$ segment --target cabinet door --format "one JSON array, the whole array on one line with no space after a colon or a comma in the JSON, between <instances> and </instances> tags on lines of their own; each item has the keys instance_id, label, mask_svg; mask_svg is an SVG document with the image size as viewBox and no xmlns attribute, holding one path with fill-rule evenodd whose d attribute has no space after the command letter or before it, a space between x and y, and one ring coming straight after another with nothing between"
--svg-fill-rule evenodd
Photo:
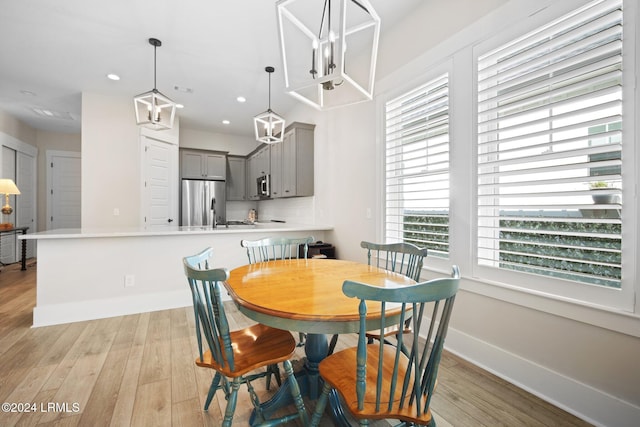
<instances>
[{"instance_id":1,"label":"cabinet door","mask_svg":"<svg viewBox=\"0 0 640 427\"><path fill-rule=\"evenodd\" d=\"M256 156L257 160L258 176L266 175L270 175L270 146L266 146L258 152Z\"/></svg>"},{"instance_id":2,"label":"cabinet door","mask_svg":"<svg viewBox=\"0 0 640 427\"><path fill-rule=\"evenodd\" d=\"M196 152L182 151L181 154L181 174L183 178L202 179L204 175L201 153Z\"/></svg>"},{"instance_id":3,"label":"cabinet door","mask_svg":"<svg viewBox=\"0 0 640 427\"><path fill-rule=\"evenodd\" d=\"M273 144L270 148L270 157L271 187L271 198L278 198L283 197L282 162L282 152L283 142L278 144ZM285 134L285 141L287 137Z\"/></svg>"},{"instance_id":4,"label":"cabinet door","mask_svg":"<svg viewBox=\"0 0 640 427\"><path fill-rule=\"evenodd\" d=\"M283 138L282 157L282 187L283 197L292 197L297 196L296 186L297 176L296 153L296 133L295 129Z\"/></svg>"},{"instance_id":5,"label":"cabinet door","mask_svg":"<svg viewBox=\"0 0 640 427\"><path fill-rule=\"evenodd\" d=\"M246 161L244 158L236 157L228 157L228 173L226 182L227 188L227 200L232 201L243 201L247 199L246 190Z\"/></svg>"},{"instance_id":6,"label":"cabinet door","mask_svg":"<svg viewBox=\"0 0 640 427\"><path fill-rule=\"evenodd\" d=\"M257 192L257 184L256 180L258 175L257 167L256 165L257 161L256 156L252 156L247 159L246 168L247 173L246 176L246 180L247 198L250 200L258 200L259 198Z\"/></svg>"},{"instance_id":7,"label":"cabinet door","mask_svg":"<svg viewBox=\"0 0 640 427\"><path fill-rule=\"evenodd\" d=\"M226 180L226 156L221 154L203 154L202 156L204 164L204 169L206 178L211 179Z\"/></svg>"}]
</instances>

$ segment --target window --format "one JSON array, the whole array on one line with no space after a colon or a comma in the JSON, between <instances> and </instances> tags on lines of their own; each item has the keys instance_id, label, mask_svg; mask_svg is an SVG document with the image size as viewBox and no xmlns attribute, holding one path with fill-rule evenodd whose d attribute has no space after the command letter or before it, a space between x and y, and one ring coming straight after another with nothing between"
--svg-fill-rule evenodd
<instances>
[{"instance_id":1,"label":"window","mask_svg":"<svg viewBox=\"0 0 640 427\"><path fill-rule=\"evenodd\" d=\"M622 265L622 133L624 129L622 114L622 0L601 0L589 4L520 38L478 56L478 93L477 200L478 208L477 265L495 269L523 272L585 284L620 289Z\"/></svg>"},{"instance_id":2,"label":"window","mask_svg":"<svg viewBox=\"0 0 640 427\"><path fill-rule=\"evenodd\" d=\"M386 125L385 144L386 185L385 208L385 241L390 242L409 242L429 249L429 256L448 257L449 249L449 75L444 74L413 90L387 102L385 106L385 121Z\"/></svg>"}]
</instances>

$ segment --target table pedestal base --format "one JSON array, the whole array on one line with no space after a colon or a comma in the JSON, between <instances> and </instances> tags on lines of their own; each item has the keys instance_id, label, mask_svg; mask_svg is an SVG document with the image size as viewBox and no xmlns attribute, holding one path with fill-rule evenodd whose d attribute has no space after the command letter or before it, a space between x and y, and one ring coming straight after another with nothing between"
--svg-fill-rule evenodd
<instances>
[{"instance_id":1,"label":"table pedestal base","mask_svg":"<svg viewBox=\"0 0 640 427\"><path fill-rule=\"evenodd\" d=\"M319 363L327 356L328 346L327 338L325 334L307 334L305 345L305 349L306 359L302 370L295 374L302 396L311 400L317 400L321 393L323 382L318 370ZM261 404L262 411L267 418L280 409L293 404L293 400L288 382L285 381L280 388L271 399ZM350 426L342 409L339 398L335 390L332 390L329 396L329 404L335 425L340 426ZM255 419L255 412L251 414L250 423L252 426Z\"/></svg>"}]
</instances>

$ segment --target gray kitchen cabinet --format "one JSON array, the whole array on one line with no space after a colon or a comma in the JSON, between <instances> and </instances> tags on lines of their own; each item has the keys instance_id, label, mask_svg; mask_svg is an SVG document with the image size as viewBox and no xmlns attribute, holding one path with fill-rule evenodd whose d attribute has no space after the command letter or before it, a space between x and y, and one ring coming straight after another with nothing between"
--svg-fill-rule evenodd
<instances>
[{"instance_id":1,"label":"gray kitchen cabinet","mask_svg":"<svg viewBox=\"0 0 640 427\"><path fill-rule=\"evenodd\" d=\"M246 176L247 182L247 195L249 200L260 200L257 189L257 179L262 176L271 174L271 170L270 147L267 145L263 145L247 157L247 172Z\"/></svg>"},{"instance_id":2,"label":"gray kitchen cabinet","mask_svg":"<svg viewBox=\"0 0 640 427\"><path fill-rule=\"evenodd\" d=\"M272 193L272 197L291 197L312 196L314 192L314 131L315 125L295 122L286 128L283 140L276 152L272 152L272 190L274 181L278 181L280 195L276 195ZM274 166L274 157L281 159L280 166L277 170ZM274 150L275 145L270 148Z\"/></svg>"},{"instance_id":3,"label":"gray kitchen cabinet","mask_svg":"<svg viewBox=\"0 0 640 427\"><path fill-rule=\"evenodd\" d=\"M211 152L203 150L180 149L180 169L182 178L197 179L205 179L226 180L226 154L219 152Z\"/></svg>"},{"instance_id":4,"label":"gray kitchen cabinet","mask_svg":"<svg viewBox=\"0 0 640 427\"><path fill-rule=\"evenodd\" d=\"M246 167L247 159L242 156L235 156L231 155L227 157L227 177L226 181L227 193L227 201L243 201L247 200L246 171Z\"/></svg>"},{"instance_id":5,"label":"gray kitchen cabinet","mask_svg":"<svg viewBox=\"0 0 640 427\"><path fill-rule=\"evenodd\" d=\"M276 144L272 144L270 148L270 161L271 173L270 182L271 198L278 198L283 197L282 186L282 151L283 143L278 143Z\"/></svg>"}]
</instances>

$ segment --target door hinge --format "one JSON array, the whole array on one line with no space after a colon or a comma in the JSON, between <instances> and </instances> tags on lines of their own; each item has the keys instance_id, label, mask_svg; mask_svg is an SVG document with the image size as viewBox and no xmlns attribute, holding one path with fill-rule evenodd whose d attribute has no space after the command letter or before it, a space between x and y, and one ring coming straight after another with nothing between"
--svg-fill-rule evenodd
<instances>
[{"instance_id":1,"label":"door hinge","mask_svg":"<svg viewBox=\"0 0 640 427\"><path fill-rule=\"evenodd\" d=\"M54 166L53 167L53 162L51 162L51 166L49 167L53 168Z\"/></svg>"}]
</instances>

